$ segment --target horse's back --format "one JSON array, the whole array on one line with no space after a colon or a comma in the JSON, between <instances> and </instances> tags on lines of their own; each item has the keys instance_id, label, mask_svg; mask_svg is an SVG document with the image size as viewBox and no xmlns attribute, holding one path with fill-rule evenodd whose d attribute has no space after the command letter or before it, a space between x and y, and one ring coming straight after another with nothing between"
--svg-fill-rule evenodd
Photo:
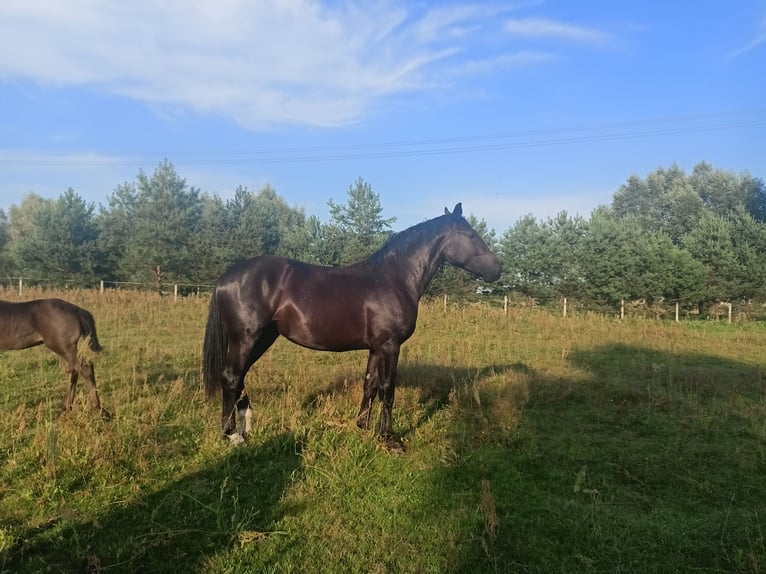
<instances>
[{"instance_id":1,"label":"horse's back","mask_svg":"<svg viewBox=\"0 0 766 574\"><path fill-rule=\"evenodd\" d=\"M93 317L88 311L60 298L46 298L22 302L0 301L0 337L0 349L14 350L27 348L45 343L47 345L54 341L58 341L59 346L74 344L82 337L90 334L95 337L95 327ZM96 338L96 346L100 349Z\"/></svg>"}]
</instances>

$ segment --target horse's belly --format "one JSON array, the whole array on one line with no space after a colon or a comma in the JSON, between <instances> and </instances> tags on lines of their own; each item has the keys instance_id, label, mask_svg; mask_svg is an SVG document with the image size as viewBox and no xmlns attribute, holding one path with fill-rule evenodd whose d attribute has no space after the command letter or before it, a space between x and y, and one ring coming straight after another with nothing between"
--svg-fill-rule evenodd
<instances>
[{"instance_id":1,"label":"horse's belly","mask_svg":"<svg viewBox=\"0 0 766 574\"><path fill-rule=\"evenodd\" d=\"M369 348L370 343L363 319L359 314L309 313L303 312L292 306L281 308L276 318L278 332L287 339L299 345L316 350L331 351L345 351Z\"/></svg>"},{"instance_id":2,"label":"horse's belly","mask_svg":"<svg viewBox=\"0 0 766 574\"><path fill-rule=\"evenodd\" d=\"M14 336L4 336L0 335L0 350L19 350L41 345L43 341L42 337L38 334L34 333L27 333Z\"/></svg>"},{"instance_id":3,"label":"horse's belly","mask_svg":"<svg viewBox=\"0 0 766 574\"><path fill-rule=\"evenodd\" d=\"M297 325L293 324L285 325L277 323L280 334L292 342L311 349L325 351L345 351L369 348L369 343L355 331L348 331L339 326L330 324L320 325Z\"/></svg>"}]
</instances>

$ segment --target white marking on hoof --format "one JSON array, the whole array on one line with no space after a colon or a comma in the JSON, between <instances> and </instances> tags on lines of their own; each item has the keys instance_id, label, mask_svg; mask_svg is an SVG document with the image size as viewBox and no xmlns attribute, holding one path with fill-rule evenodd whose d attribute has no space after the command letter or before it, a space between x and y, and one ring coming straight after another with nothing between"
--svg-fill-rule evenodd
<instances>
[{"instance_id":1,"label":"white marking on hoof","mask_svg":"<svg viewBox=\"0 0 766 574\"><path fill-rule=\"evenodd\" d=\"M231 444L236 446L241 444L245 442L244 436L243 438L238 432L234 432L234 433L227 435L226 435L229 439Z\"/></svg>"},{"instance_id":2,"label":"white marking on hoof","mask_svg":"<svg viewBox=\"0 0 766 574\"><path fill-rule=\"evenodd\" d=\"M241 427L243 428L243 435L249 435L251 430L252 411L250 407L238 411L239 418Z\"/></svg>"}]
</instances>

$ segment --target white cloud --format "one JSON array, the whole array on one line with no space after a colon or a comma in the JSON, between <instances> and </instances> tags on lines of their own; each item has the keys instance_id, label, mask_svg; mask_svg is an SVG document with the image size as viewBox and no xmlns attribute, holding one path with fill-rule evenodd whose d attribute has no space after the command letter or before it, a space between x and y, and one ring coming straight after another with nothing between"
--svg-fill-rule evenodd
<instances>
[{"instance_id":1,"label":"white cloud","mask_svg":"<svg viewBox=\"0 0 766 574\"><path fill-rule=\"evenodd\" d=\"M729 61L742 56L756 49L762 45L766 44L766 19L764 19L759 22L759 33L752 39L744 45L737 49L729 53L725 56L724 61Z\"/></svg>"},{"instance_id":2,"label":"white cloud","mask_svg":"<svg viewBox=\"0 0 766 574\"><path fill-rule=\"evenodd\" d=\"M0 79L7 81L31 81L42 84L91 87L159 106L179 106L231 118L248 127L287 122L327 125L353 124L382 98L434 87L460 69L468 43L482 41L499 31L496 18L490 17L510 9L469 4L430 8L418 13L408 2L378 1L327 3L316 0L220 0L188 0L112 2L97 0L4 0L0 4ZM492 61L502 62L508 48L500 45L469 69L491 68Z\"/></svg>"},{"instance_id":3,"label":"white cloud","mask_svg":"<svg viewBox=\"0 0 766 574\"><path fill-rule=\"evenodd\" d=\"M611 35L596 29L548 19L539 18L507 19L503 27L506 32L514 36L560 39L588 43L601 43L609 40Z\"/></svg>"}]
</instances>

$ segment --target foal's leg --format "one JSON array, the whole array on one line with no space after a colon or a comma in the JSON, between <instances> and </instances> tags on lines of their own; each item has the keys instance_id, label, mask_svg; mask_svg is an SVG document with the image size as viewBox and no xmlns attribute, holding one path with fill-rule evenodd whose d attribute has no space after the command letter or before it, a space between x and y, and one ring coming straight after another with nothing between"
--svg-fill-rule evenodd
<instances>
[{"instance_id":1,"label":"foal's leg","mask_svg":"<svg viewBox=\"0 0 766 574\"><path fill-rule=\"evenodd\" d=\"M378 356L371 350L369 355L364 382L363 395L359 412L357 418L357 426L362 429L369 429L371 410L375 395L377 393L379 381L378 364Z\"/></svg>"},{"instance_id":2,"label":"foal's leg","mask_svg":"<svg viewBox=\"0 0 766 574\"><path fill-rule=\"evenodd\" d=\"M68 388L65 396L64 409L68 411L72 409L75 395L78 378L78 371L74 367L69 365L67 361L66 370L68 377Z\"/></svg>"},{"instance_id":3,"label":"foal's leg","mask_svg":"<svg viewBox=\"0 0 766 574\"><path fill-rule=\"evenodd\" d=\"M101 410L101 406L96 384L94 370L92 361L86 360L80 360L79 372L84 377L89 389L89 398L92 408L96 410Z\"/></svg>"},{"instance_id":4,"label":"foal's leg","mask_svg":"<svg viewBox=\"0 0 766 574\"><path fill-rule=\"evenodd\" d=\"M72 410L79 375L82 375L88 385L90 402L92 407L97 410L101 410L100 400L97 391L93 365L91 361L83 359L78 359L76 347L73 347L64 353L59 353L64 363L69 380L68 389L65 398L65 402L64 406L65 410Z\"/></svg>"}]
</instances>

